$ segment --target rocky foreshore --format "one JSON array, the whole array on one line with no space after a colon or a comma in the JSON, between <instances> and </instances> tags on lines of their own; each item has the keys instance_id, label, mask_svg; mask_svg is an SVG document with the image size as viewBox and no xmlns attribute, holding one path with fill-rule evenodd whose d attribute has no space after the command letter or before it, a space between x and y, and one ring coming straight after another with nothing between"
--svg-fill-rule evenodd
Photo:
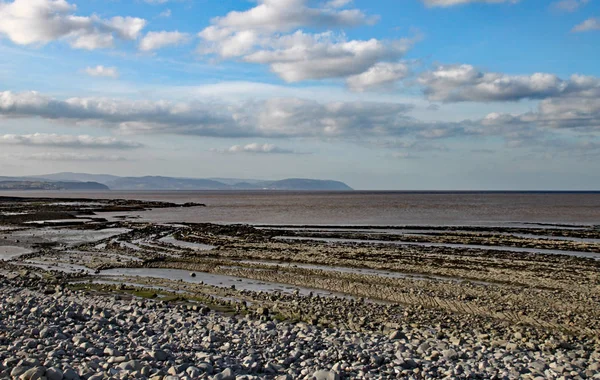
<instances>
[{"instance_id":1,"label":"rocky foreshore","mask_svg":"<svg viewBox=\"0 0 600 380\"><path fill-rule=\"evenodd\" d=\"M127 299L114 295L89 294L48 283L33 274L0 278L0 379L84 379L88 380L141 378L162 379L269 379L411 378L415 379L462 378L485 379L600 379L600 347L562 341L549 335L543 337L530 335L526 329L512 332L512 340L490 342L489 338L493 331L463 330L406 325L406 329L393 330L385 333L368 333L342 329L334 329L273 319L263 313L228 315L211 311L202 305L193 303L167 303L153 300Z\"/></svg>"},{"instance_id":2,"label":"rocky foreshore","mask_svg":"<svg viewBox=\"0 0 600 380\"><path fill-rule=\"evenodd\" d=\"M600 379L600 252L597 226L553 226L549 229L459 227L445 228L371 227L333 228L315 226L302 231L295 227L143 222L129 213L150 208L193 207L198 205L112 200L0 199L0 379L171 379L440 379Z\"/></svg>"}]
</instances>

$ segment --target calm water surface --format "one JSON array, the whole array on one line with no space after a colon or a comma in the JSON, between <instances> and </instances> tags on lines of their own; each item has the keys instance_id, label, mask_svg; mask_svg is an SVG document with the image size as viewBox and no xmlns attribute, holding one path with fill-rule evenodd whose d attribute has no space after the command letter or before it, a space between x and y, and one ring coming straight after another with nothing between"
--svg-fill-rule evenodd
<instances>
[{"instance_id":1,"label":"calm water surface","mask_svg":"<svg viewBox=\"0 0 600 380\"><path fill-rule=\"evenodd\" d=\"M600 224L600 193L429 193L407 192L292 192L246 191L225 192L221 191L157 191L135 192L128 191L92 192L1 192L0 196L41 196L45 197L106 199L117 198L176 202L197 202L207 204L205 208L160 209L137 213L143 220L158 222L202 222L268 224L321 224L354 225L518 225L529 223ZM124 215L123 213L111 214L107 216Z\"/></svg>"}]
</instances>

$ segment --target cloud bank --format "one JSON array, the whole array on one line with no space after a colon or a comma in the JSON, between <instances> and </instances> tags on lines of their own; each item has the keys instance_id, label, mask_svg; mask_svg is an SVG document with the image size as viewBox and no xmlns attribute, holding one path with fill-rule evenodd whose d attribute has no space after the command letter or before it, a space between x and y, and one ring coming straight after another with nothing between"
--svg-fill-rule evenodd
<instances>
[{"instance_id":1,"label":"cloud bank","mask_svg":"<svg viewBox=\"0 0 600 380\"><path fill-rule=\"evenodd\" d=\"M600 96L600 79L596 77L579 75L573 75L567 80L562 79L555 75L544 73L536 73L529 75L512 75L484 72L470 65L441 65L433 70L421 74L418 81L424 88L424 92L429 100L447 102L461 102L468 101L483 102L506 101L518 101L524 99L534 99L539 100L554 97L575 97L594 98Z\"/></svg>"},{"instance_id":2,"label":"cloud bank","mask_svg":"<svg viewBox=\"0 0 600 380\"><path fill-rule=\"evenodd\" d=\"M352 102L337 102L323 103L299 98L278 98L234 104L201 102L177 103L162 101L134 101L99 98L74 98L60 100L34 92L18 93L0 92L0 117L38 117L73 126L82 124L106 128L125 134L163 134L229 138L282 138L292 139L309 138L324 141L340 140L413 152L445 150L444 144L436 143L451 139L483 140L494 137L502 139L508 147L549 147L551 141L581 141L581 135L596 136L600 131L600 98L591 96L586 98L582 94L593 94L595 90L580 87L574 96L555 97L542 100L536 110L520 114L492 113L483 118L456 122L442 122L422 121L408 115L413 106L398 103ZM127 149L136 147L135 143L120 141L109 138L70 137L47 135L6 136L12 143L99 147ZM256 143L228 148L228 153L290 153L274 145Z\"/></svg>"},{"instance_id":3,"label":"cloud bank","mask_svg":"<svg viewBox=\"0 0 600 380\"><path fill-rule=\"evenodd\" d=\"M220 137L346 137L366 135L382 135L404 133L408 119L404 114L412 108L406 104L360 102L335 102L323 104L315 101L293 98L277 98L239 104L198 102L186 103L117 100L104 98L72 98L61 100L49 97L36 92L15 93L6 91L0 93L0 115L7 117L35 117L73 123L87 122L126 133L162 133Z\"/></svg>"},{"instance_id":4,"label":"cloud bank","mask_svg":"<svg viewBox=\"0 0 600 380\"><path fill-rule=\"evenodd\" d=\"M10 134L0 135L0 144L32 146L60 147L73 148L94 148L117 149L133 149L142 147L142 144L131 141L123 141L110 137L94 137L87 135L62 135L54 134L34 133L36 134L20 135Z\"/></svg>"},{"instance_id":5,"label":"cloud bank","mask_svg":"<svg viewBox=\"0 0 600 380\"><path fill-rule=\"evenodd\" d=\"M5 155L5 157L21 159L22 160L47 161L71 161L106 162L124 161L129 160L123 156L109 155L88 154L82 153L54 153L49 153L20 154L16 155Z\"/></svg>"}]
</instances>

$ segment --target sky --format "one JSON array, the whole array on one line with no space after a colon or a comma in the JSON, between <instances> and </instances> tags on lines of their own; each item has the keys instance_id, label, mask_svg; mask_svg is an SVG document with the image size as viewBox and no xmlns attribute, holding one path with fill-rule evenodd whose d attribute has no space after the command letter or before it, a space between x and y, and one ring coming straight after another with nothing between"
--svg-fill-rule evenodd
<instances>
[{"instance_id":1,"label":"sky","mask_svg":"<svg viewBox=\"0 0 600 380\"><path fill-rule=\"evenodd\" d=\"M600 190L600 0L121 0L0 0L0 176L32 175L68 171L129 176L157 175L200 178L217 177L265 179L302 178L333 179L367 190Z\"/></svg>"}]
</instances>

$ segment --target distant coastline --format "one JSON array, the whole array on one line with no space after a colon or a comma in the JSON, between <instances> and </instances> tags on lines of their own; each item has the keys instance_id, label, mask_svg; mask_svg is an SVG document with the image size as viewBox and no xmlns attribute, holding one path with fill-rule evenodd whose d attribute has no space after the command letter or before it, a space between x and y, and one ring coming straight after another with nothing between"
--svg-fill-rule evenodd
<instances>
[{"instance_id":1,"label":"distant coastline","mask_svg":"<svg viewBox=\"0 0 600 380\"><path fill-rule=\"evenodd\" d=\"M132 177L121 177L110 175L98 175L83 173L56 173L44 175L25 177L0 177L0 190L109 190L142 191L182 191L215 190L219 191L238 190L255 190L308 191L353 191L351 187L341 181L297 178L290 178L279 180L231 179L224 179L183 178L156 176Z\"/></svg>"},{"instance_id":2,"label":"distant coastline","mask_svg":"<svg viewBox=\"0 0 600 380\"><path fill-rule=\"evenodd\" d=\"M16 177L0 176L0 191L95 191L160 192L176 191L183 192L188 191L217 192L278 192L282 191L295 192L352 192L358 194L378 193L383 194L441 194L540 194L600 194L600 189L592 190L549 190L545 189L525 190L504 189L480 190L465 189L457 190L442 190L420 189L398 190L394 189L376 190L354 189L342 181L313 179L291 178L280 180L268 180L225 178L186 178L155 176L131 177L124 177L102 174L72 173L67 172L43 175Z\"/></svg>"}]
</instances>

